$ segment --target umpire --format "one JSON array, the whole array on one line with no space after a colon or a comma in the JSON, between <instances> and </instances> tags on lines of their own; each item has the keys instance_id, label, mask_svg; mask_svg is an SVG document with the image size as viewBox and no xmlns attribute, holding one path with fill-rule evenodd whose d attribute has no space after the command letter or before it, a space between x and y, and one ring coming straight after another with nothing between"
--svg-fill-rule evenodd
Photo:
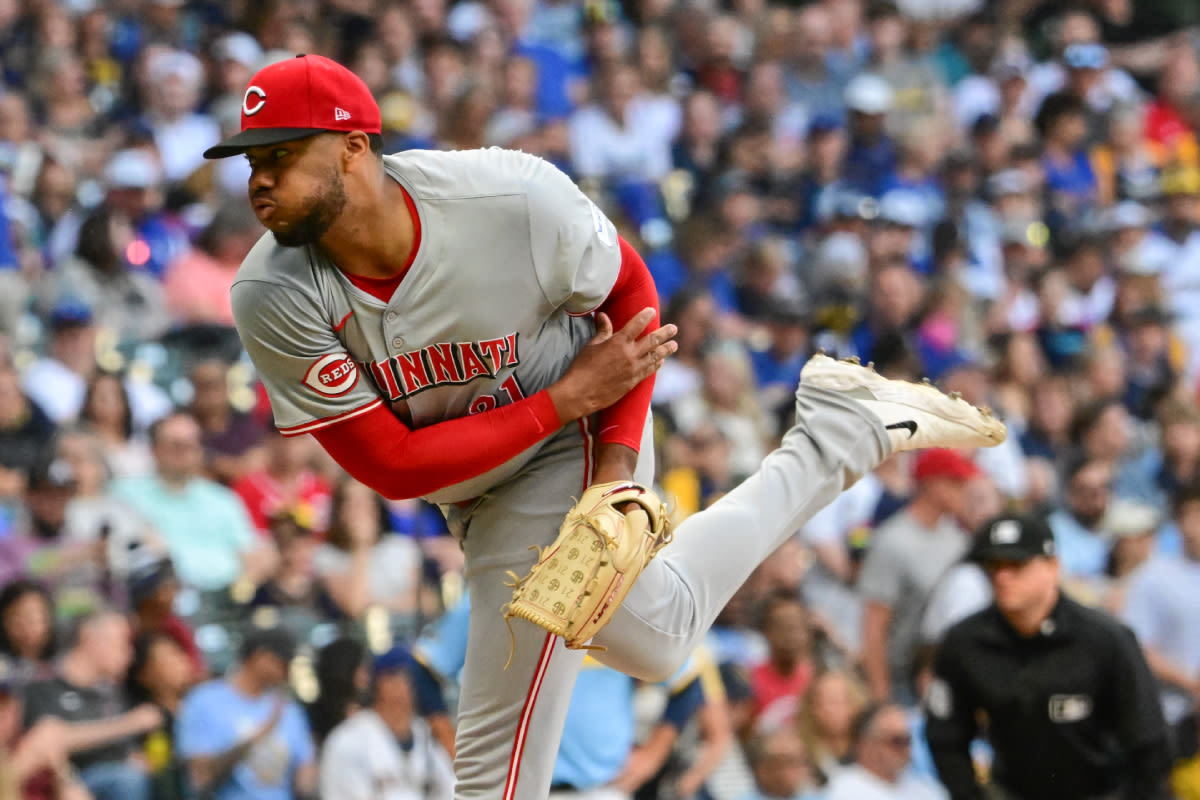
<instances>
[{"instance_id":1,"label":"umpire","mask_svg":"<svg viewBox=\"0 0 1200 800\"><path fill-rule=\"evenodd\" d=\"M1170 766L1167 730L1159 705L1158 688L1132 632L1111 618L1077 603L1059 591L1059 563L1052 531L1042 519L1026 515L1001 515L984 524L977 534L971 555L985 566L994 592L992 605L952 626L941 642L934 663L934 678L926 696L927 738L940 778L954 800L1001 798L1008 800L1156 800L1169 797L1164 786ZM986 789L977 782L969 750L972 740L983 734L995 752L991 786Z\"/></svg>"}]
</instances>

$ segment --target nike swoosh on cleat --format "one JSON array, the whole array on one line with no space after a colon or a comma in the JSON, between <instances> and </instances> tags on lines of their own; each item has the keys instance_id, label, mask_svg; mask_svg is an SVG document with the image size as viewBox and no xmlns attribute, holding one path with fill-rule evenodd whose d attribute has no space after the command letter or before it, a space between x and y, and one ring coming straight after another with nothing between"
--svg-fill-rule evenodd
<instances>
[{"instance_id":1,"label":"nike swoosh on cleat","mask_svg":"<svg viewBox=\"0 0 1200 800\"><path fill-rule=\"evenodd\" d=\"M907 420L891 424L885 426L886 430L904 429L908 431L910 435L910 439L914 436L918 428L917 422L913 420Z\"/></svg>"}]
</instances>

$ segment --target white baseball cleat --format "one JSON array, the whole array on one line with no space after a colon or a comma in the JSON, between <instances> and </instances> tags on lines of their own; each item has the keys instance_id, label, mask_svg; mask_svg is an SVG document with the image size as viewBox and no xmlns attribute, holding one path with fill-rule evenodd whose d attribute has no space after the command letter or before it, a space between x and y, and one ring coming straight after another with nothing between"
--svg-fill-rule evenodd
<instances>
[{"instance_id":1,"label":"white baseball cleat","mask_svg":"<svg viewBox=\"0 0 1200 800\"><path fill-rule=\"evenodd\" d=\"M928 382L920 383L889 379L877 373L872 366L862 366L857 358L837 360L819 353L807 363L801 372L801 384L839 392L859 402L879 418L887 431L894 452L940 447L974 448L996 446L1007 439L1007 427L988 409L980 409L968 403L957 394L945 394Z\"/></svg>"}]
</instances>

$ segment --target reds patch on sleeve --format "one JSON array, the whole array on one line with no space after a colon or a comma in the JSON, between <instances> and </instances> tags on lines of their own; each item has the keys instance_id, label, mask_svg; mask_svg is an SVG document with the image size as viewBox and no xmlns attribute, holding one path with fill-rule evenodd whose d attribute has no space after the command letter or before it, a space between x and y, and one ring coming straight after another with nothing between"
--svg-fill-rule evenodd
<instances>
[{"instance_id":1,"label":"reds patch on sleeve","mask_svg":"<svg viewBox=\"0 0 1200 800\"><path fill-rule=\"evenodd\" d=\"M356 362L346 353L337 353L323 356L312 363L304 377L303 382L319 394L326 397L339 397L349 392L356 385L358 378L358 368Z\"/></svg>"}]
</instances>

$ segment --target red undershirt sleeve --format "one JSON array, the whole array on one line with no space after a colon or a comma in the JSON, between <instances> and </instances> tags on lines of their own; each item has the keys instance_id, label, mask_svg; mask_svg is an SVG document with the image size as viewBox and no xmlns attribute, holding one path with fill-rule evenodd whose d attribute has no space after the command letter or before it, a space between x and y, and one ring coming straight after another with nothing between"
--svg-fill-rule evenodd
<instances>
[{"instance_id":1,"label":"red undershirt sleeve","mask_svg":"<svg viewBox=\"0 0 1200 800\"><path fill-rule=\"evenodd\" d=\"M313 435L330 456L353 477L389 499L420 497L482 474L502 464L560 429L563 425L548 393L543 390L523 400L482 413L449 420L423 428L409 429L383 404L366 413L315 431Z\"/></svg>"},{"instance_id":2,"label":"red undershirt sleeve","mask_svg":"<svg viewBox=\"0 0 1200 800\"><path fill-rule=\"evenodd\" d=\"M660 327L659 300L653 278L641 256L626 240L620 237L621 266L618 276L608 296L596 310L606 313L612 322L614 331L619 330L642 309L652 306L656 311L654 319L647 327L647 333ZM645 422L649 411L655 380L653 373L613 405L598 414L598 443L603 444L611 443L625 445L636 451L640 450Z\"/></svg>"}]
</instances>

